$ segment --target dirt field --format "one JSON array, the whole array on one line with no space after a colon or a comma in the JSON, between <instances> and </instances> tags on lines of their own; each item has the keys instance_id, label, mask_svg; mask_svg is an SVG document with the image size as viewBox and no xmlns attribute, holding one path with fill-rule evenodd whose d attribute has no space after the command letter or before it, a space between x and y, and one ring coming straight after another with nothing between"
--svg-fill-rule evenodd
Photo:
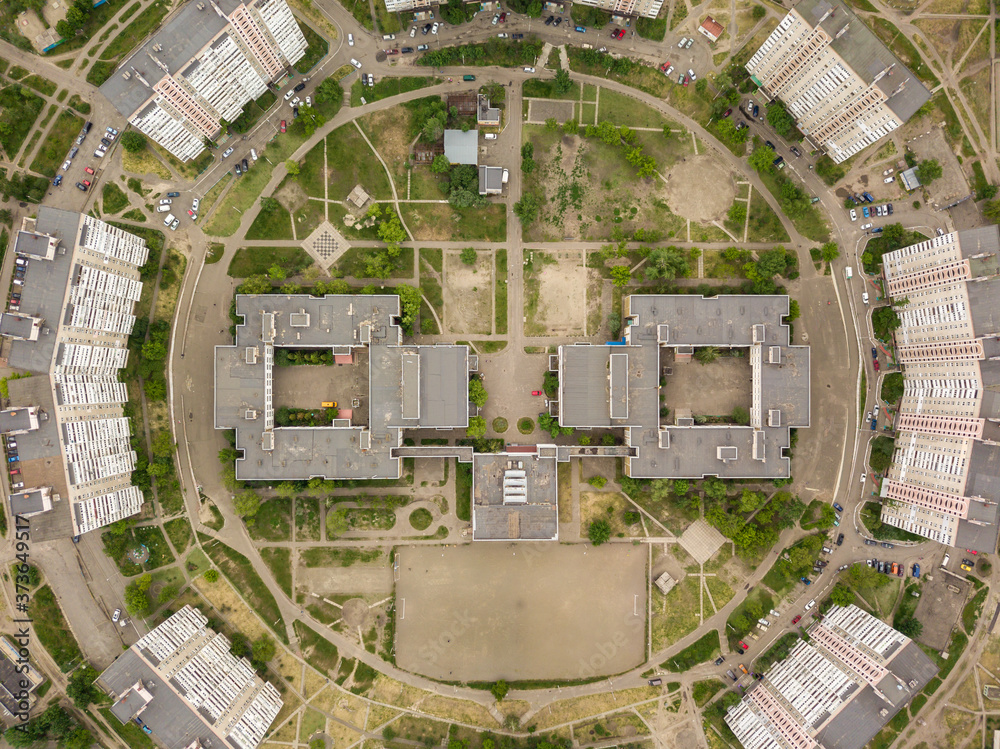
<instances>
[{"instance_id":1,"label":"dirt field","mask_svg":"<svg viewBox=\"0 0 1000 749\"><path fill-rule=\"evenodd\" d=\"M478 252L475 265L467 265L461 260L459 251L445 251L444 256L445 267L444 300L445 318L444 323L449 332L458 333L473 333L488 334L492 332L493 269L494 265L492 252Z\"/></svg>"},{"instance_id":2,"label":"dirt field","mask_svg":"<svg viewBox=\"0 0 1000 749\"><path fill-rule=\"evenodd\" d=\"M337 594L380 595L389 595L392 589L392 572L386 558L382 565L357 563L347 567L321 567L307 568L300 565L296 572L296 580L299 587L307 593L313 593L332 599Z\"/></svg>"},{"instance_id":3,"label":"dirt field","mask_svg":"<svg viewBox=\"0 0 1000 749\"><path fill-rule=\"evenodd\" d=\"M535 123L543 123L550 118L555 118L559 123L563 123L573 118L574 110L574 101L530 100L529 107L528 122Z\"/></svg>"},{"instance_id":4,"label":"dirt field","mask_svg":"<svg viewBox=\"0 0 1000 749\"><path fill-rule=\"evenodd\" d=\"M294 213L302 209L308 201L308 197L305 191L297 181L292 181L286 180L282 186L274 193L274 197L290 212Z\"/></svg>"},{"instance_id":5,"label":"dirt field","mask_svg":"<svg viewBox=\"0 0 1000 749\"><path fill-rule=\"evenodd\" d=\"M275 408L283 407L316 409L321 407L322 402L330 401L337 402L340 408L350 408L352 399L358 397L366 407L368 391L368 375L367 354L364 349L356 349L354 364L329 365L274 366L273 390ZM362 423L361 417L367 415L367 407L353 410L357 418L352 417L352 423Z\"/></svg>"},{"instance_id":6,"label":"dirt field","mask_svg":"<svg viewBox=\"0 0 1000 749\"><path fill-rule=\"evenodd\" d=\"M526 284L526 296L528 300L528 320L526 330L530 335L580 335L585 334L587 274L584 253L576 250L556 253L538 253L539 257L533 264L535 270ZM547 257L556 262L544 262Z\"/></svg>"},{"instance_id":7,"label":"dirt field","mask_svg":"<svg viewBox=\"0 0 1000 749\"><path fill-rule=\"evenodd\" d=\"M948 144L940 127L934 127L928 134L919 136L907 143L919 161L937 158L943 169L942 177L931 184L927 189L931 196L928 204L935 207L948 205L953 199L967 195L970 190L963 171ZM874 195L878 200L879 194L875 190Z\"/></svg>"},{"instance_id":8,"label":"dirt field","mask_svg":"<svg viewBox=\"0 0 1000 749\"><path fill-rule=\"evenodd\" d=\"M751 371L748 357L729 357L721 356L714 362L704 365L696 361L681 363L661 361L661 365L672 367L673 374L666 378L665 403L672 413L679 408L689 409L696 415L718 416L732 413L734 407L741 406L749 411L752 399Z\"/></svg>"},{"instance_id":9,"label":"dirt field","mask_svg":"<svg viewBox=\"0 0 1000 749\"><path fill-rule=\"evenodd\" d=\"M914 614L923 625L923 630L917 641L936 650L944 650L948 646L953 628L957 622L965 603L968 583L959 582L953 576L940 573L934 575L934 582L924 581L921 591L921 597ZM961 589L963 593L957 594L946 588L950 584L955 585Z\"/></svg>"},{"instance_id":10,"label":"dirt field","mask_svg":"<svg viewBox=\"0 0 1000 749\"><path fill-rule=\"evenodd\" d=\"M578 679L622 671L641 662L645 656L646 558L645 550L618 543L594 547L523 543L442 547L401 548L396 594L397 608L396 662L403 669L446 680Z\"/></svg>"},{"instance_id":11,"label":"dirt field","mask_svg":"<svg viewBox=\"0 0 1000 749\"><path fill-rule=\"evenodd\" d=\"M664 175L667 181L665 186L664 193L668 205L674 213L699 222L723 219L736 196L736 186L731 172L713 155L702 154L696 156L692 156L675 165Z\"/></svg>"}]
</instances>

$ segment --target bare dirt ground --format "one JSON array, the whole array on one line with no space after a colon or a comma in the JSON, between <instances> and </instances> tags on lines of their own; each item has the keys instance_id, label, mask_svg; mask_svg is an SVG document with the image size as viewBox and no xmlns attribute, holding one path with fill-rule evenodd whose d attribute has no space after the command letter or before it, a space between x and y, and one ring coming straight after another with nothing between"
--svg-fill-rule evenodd
<instances>
[{"instance_id":1,"label":"bare dirt ground","mask_svg":"<svg viewBox=\"0 0 1000 749\"><path fill-rule=\"evenodd\" d=\"M528 122L535 123L543 123L550 118L555 118L559 123L563 123L573 118L575 101L535 100L529 102Z\"/></svg>"},{"instance_id":2,"label":"bare dirt ground","mask_svg":"<svg viewBox=\"0 0 1000 749\"><path fill-rule=\"evenodd\" d=\"M641 662L645 656L646 549L620 544L597 546L514 543L443 548L411 547L400 549L400 578L396 584L397 660L401 668L441 679L462 680L576 679L623 671Z\"/></svg>"},{"instance_id":3,"label":"bare dirt ground","mask_svg":"<svg viewBox=\"0 0 1000 749\"><path fill-rule=\"evenodd\" d=\"M363 349L355 349L354 364L279 366L274 366L273 390L275 408L283 407L317 409L326 401L337 401L339 409L351 408L352 398L361 399L362 408L353 410L360 418L366 410L366 403L368 394L367 357ZM352 423L360 423L352 415Z\"/></svg>"},{"instance_id":4,"label":"bare dirt ground","mask_svg":"<svg viewBox=\"0 0 1000 749\"><path fill-rule=\"evenodd\" d=\"M961 166L949 146L940 127L934 127L928 134L918 136L907 143L919 161L936 158L942 166L943 176L926 188L930 196L929 204L933 206L949 204L952 200L969 194L970 189ZM879 197L876 191L874 196Z\"/></svg>"},{"instance_id":5,"label":"bare dirt ground","mask_svg":"<svg viewBox=\"0 0 1000 749\"><path fill-rule=\"evenodd\" d=\"M300 565L296 572L296 580L299 587L307 593L315 593L329 598L335 595L356 594L360 596L379 595L388 595L392 589L392 569L388 563L380 564L356 563L348 567L318 567L308 568Z\"/></svg>"},{"instance_id":6,"label":"bare dirt ground","mask_svg":"<svg viewBox=\"0 0 1000 749\"><path fill-rule=\"evenodd\" d=\"M274 193L274 197L278 200L285 209L292 213L296 212L305 206L308 200L308 196L305 191L297 181L291 180L285 183L281 188Z\"/></svg>"},{"instance_id":7,"label":"bare dirt ground","mask_svg":"<svg viewBox=\"0 0 1000 749\"><path fill-rule=\"evenodd\" d=\"M921 597L914 615L923 625L923 630L920 636L916 638L919 642L936 650L943 650L948 647L952 631L965 604L968 584L958 581L950 575L940 573L934 575L935 580L931 582L924 581L921 591ZM948 589L949 584L959 587L963 592L957 594Z\"/></svg>"},{"instance_id":8,"label":"bare dirt ground","mask_svg":"<svg viewBox=\"0 0 1000 749\"><path fill-rule=\"evenodd\" d=\"M450 333L462 333L491 334L493 315L492 307L493 292L492 269L494 264L492 252L478 252L475 265L466 265L461 259L459 251L445 251L445 282L443 290L445 309L445 326Z\"/></svg>"},{"instance_id":9,"label":"bare dirt ground","mask_svg":"<svg viewBox=\"0 0 1000 749\"><path fill-rule=\"evenodd\" d=\"M667 377L664 391L666 395L665 405L673 412L679 408L690 409L694 415L718 416L730 414L737 405L749 410L752 399L751 371L748 357L731 357L721 356L714 362L704 365L696 361L680 363L669 361L660 361L662 365L672 367L673 373Z\"/></svg>"},{"instance_id":10,"label":"bare dirt ground","mask_svg":"<svg viewBox=\"0 0 1000 749\"><path fill-rule=\"evenodd\" d=\"M535 323L545 328L548 335L581 335L585 334L587 273L583 251L568 251L550 254L557 262L545 264L536 275L539 282L538 302L534 318Z\"/></svg>"},{"instance_id":11,"label":"bare dirt ground","mask_svg":"<svg viewBox=\"0 0 1000 749\"><path fill-rule=\"evenodd\" d=\"M664 190L664 196L672 212L694 221L707 222L724 218L736 195L736 186L731 172L714 156L706 154L689 157L670 168L665 177L667 181Z\"/></svg>"}]
</instances>

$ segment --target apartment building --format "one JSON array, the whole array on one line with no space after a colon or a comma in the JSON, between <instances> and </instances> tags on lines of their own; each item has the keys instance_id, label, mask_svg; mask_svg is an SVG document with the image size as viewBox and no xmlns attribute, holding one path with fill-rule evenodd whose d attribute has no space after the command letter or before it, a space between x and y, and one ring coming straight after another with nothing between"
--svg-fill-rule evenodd
<instances>
[{"instance_id":1,"label":"apartment building","mask_svg":"<svg viewBox=\"0 0 1000 749\"><path fill-rule=\"evenodd\" d=\"M799 129L814 146L826 152L835 162L840 163L903 125L930 97L929 91L879 40L842 0L801 0L784 18L745 66L766 97L782 100L795 119Z\"/></svg>"},{"instance_id":2,"label":"apartment building","mask_svg":"<svg viewBox=\"0 0 1000 749\"><path fill-rule=\"evenodd\" d=\"M385 0L385 6L389 12L415 12L431 10L435 7L440 5L440 0ZM465 0L465 2L479 2L479 0Z\"/></svg>"},{"instance_id":3,"label":"apartment building","mask_svg":"<svg viewBox=\"0 0 1000 749\"><path fill-rule=\"evenodd\" d=\"M207 627L207 618L198 610L186 605L131 646L99 677L98 684L108 691L114 703L110 710L123 724L132 721L168 749L208 749L218 747L233 749L256 749L284 704L276 687L258 676L246 658L236 658L230 652L231 644L227 638Z\"/></svg>"},{"instance_id":4,"label":"apartment building","mask_svg":"<svg viewBox=\"0 0 1000 749\"><path fill-rule=\"evenodd\" d=\"M613 18L617 17L622 19L640 17L657 18L664 0L574 0L574 2L608 11Z\"/></svg>"},{"instance_id":5,"label":"apartment building","mask_svg":"<svg viewBox=\"0 0 1000 749\"><path fill-rule=\"evenodd\" d=\"M914 641L852 604L847 607L834 607L808 629L809 640L800 639L785 659L777 663L758 682L746 676L748 690L742 701L728 711L725 720L745 749L862 749L934 676L939 669Z\"/></svg>"},{"instance_id":6,"label":"apartment building","mask_svg":"<svg viewBox=\"0 0 1000 749\"><path fill-rule=\"evenodd\" d=\"M1000 292L1000 229L995 225L938 236L883 256L885 288L897 309L902 324L895 332L896 353L904 374L904 392L895 422L896 439L892 462L881 485L882 519L885 523L948 545L980 551L995 550L1000 524L1000 411L1000 322L996 302Z\"/></svg>"},{"instance_id":7,"label":"apartment building","mask_svg":"<svg viewBox=\"0 0 1000 749\"><path fill-rule=\"evenodd\" d=\"M123 409L128 398L126 386L117 378L128 359L127 342L135 321L133 309L142 292L139 269L149 256L144 240L90 216L43 206L35 219L25 218L13 242L23 272L19 309L0 314L0 334L9 339L5 344L9 366L38 375L12 383L11 400L15 407L0 417L0 433L16 436L21 491L10 496L14 514L33 514L33 536L40 539L84 533L140 512L143 493L130 482L137 458L130 445L130 426Z\"/></svg>"},{"instance_id":8,"label":"apartment building","mask_svg":"<svg viewBox=\"0 0 1000 749\"><path fill-rule=\"evenodd\" d=\"M99 89L129 122L182 161L193 159L203 150L205 139L213 139L219 134L221 120L234 121L248 102L261 96L270 84L284 75L305 53L307 42L285 0L192 0L181 7L160 30L144 42Z\"/></svg>"}]
</instances>

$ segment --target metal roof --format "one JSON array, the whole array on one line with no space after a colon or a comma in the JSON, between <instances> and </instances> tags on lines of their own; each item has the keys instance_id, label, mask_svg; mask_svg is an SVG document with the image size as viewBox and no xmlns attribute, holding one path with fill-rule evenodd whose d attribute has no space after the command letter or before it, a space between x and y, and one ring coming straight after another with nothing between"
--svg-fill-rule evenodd
<instances>
[{"instance_id":1,"label":"metal roof","mask_svg":"<svg viewBox=\"0 0 1000 749\"><path fill-rule=\"evenodd\" d=\"M444 130L444 154L452 164L478 165L478 130L472 129L465 132L458 130Z\"/></svg>"}]
</instances>

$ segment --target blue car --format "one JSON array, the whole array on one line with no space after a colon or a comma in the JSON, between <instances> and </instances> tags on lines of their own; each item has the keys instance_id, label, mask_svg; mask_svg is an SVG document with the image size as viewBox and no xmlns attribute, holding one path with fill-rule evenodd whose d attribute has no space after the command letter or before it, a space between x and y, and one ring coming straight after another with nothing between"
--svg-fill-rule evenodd
<instances>
[{"instance_id":1,"label":"blue car","mask_svg":"<svg viewBox=\"0 0 1000 749\"><path fill-rule=\"evenodd\" d=\"M809 584L810 586L812 581L808 579L805 577L800 577L800 580L806 584L808 586Z\"/></svg>"},{"instance_id":2,"label":"blue car","mask_svg":"<svg viewBox=\"0 0 1000 749\"><path fill-rule=\"evenodd\" d=\"M840 504L835 502L833 505L834 509L838 512L843 513L843 508Z\"/></svg>"},{"instance_id":3,"label":"blue car","mask_svg":"<svg viewBox=\"0 0 1000 749\"><path fill-rule=\"evenodd\" d=\"M873 417L871 421L871 425L870 426L872 431L875 431L877 426L877 417Z\"/></svg>"},{"instance_id":4,"label":"blue car","mask_svg":"<svg viewBox=\"0 0 1000 749\"><path fill-rule=\"evenodd\" d=\"M575 31L580 33L584 33L586 32L586 28L581 26L575 26Z\"/></svg>"},{"instance_id":5,"label":"blue car","mask_svg":"<svg viewBox=\"0 0 1000 749\"><path fill-rule=\"evenodd\" d=\"M870 213L869 209L866 205L862 210L863 210L863 214L865 218L869 218L870 217Z\"/></svg>"},{"instance_id":6,"label":"blue car","mask_svg":"<svg viewBox=\"0 0 1000 749\"><path fill-rule=\"evenodd\" d=\"M920 568L919 564L914 563L913 567L913 571L912 573L914 578L919 578L920 576Z\"/></svg>"}]
</instances>

